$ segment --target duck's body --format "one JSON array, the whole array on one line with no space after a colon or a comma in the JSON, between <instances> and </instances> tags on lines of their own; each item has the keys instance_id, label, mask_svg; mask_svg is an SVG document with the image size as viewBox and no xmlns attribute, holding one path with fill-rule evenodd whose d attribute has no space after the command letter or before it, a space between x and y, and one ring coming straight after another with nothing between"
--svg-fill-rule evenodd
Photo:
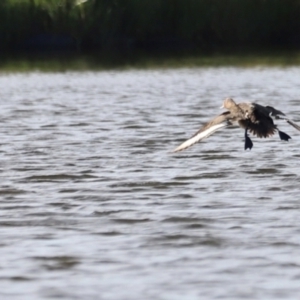
<instances>
[{"instance_id":1,"label":"duck's body","mask_svg":"<svg viewBox=\"0 0 300 300\"><path fill-rule=\"evenodd\" d=\"M203 139L208 137L219 129L233 125L237 125L244 129L245 129L245 150L252 148L253 144L247 133L248 131L252 134L258 137L269 137L273 135L278 131L279 135L282 140L288 141L291 137L277 128L273 121L272 116L276 119L284 119L291 125L300 131L300 126L285 117L284 113L269 106L263 106L256 103L242 103L236 104L232 98L225 98L222 108L229 110L221 114L202 126L193 136L174 150L176 152L183 150L202 140Z\"/></svg>"}]
</instances>

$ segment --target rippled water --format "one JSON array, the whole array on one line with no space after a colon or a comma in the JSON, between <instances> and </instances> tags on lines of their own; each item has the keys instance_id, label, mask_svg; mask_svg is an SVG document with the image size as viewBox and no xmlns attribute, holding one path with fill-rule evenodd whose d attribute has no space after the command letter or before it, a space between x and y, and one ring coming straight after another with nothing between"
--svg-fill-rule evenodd
<instances>
[{"instance_id":1,"label":"rippled water","mask_svg":"<svg viewBox=\"0 0 300 300\"><path fill-rule=\"evenodd\" d=\"M0 99L1 103L0 132L0 214L0 254L0 299L257 299L298 299L300 292L300 199L299 186L300 132L284 123L279 127L294 138L288 143L280 141L278 136L268 139L253 138L254 148L250 151L244 151L243 132L240 128L220 131L206 141L178 154L169 154L171 150L197 130L201 124L220 112L219 108L225 96L232 96L238 101L250 100L276 106L300 124L300 68L256 68L252 69L231 68L169 70L9 74L0 75Z\"/></svg>"}]
</instances>

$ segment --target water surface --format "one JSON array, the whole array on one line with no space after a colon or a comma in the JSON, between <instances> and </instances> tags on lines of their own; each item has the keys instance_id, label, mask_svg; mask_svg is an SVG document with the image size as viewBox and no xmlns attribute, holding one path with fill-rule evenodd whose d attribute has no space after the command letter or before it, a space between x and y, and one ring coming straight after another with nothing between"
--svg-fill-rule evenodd
<instances>
[{"instance_id":1,"label":"water surface","mask_svg":"<svg viewBox=\"0 0 300 300\"><path fill-rule=\"evenodd\" d=\"M219 132L205 141L179 154L171 154L170 151L195 132L204 121L221 112L220 108L223 98L230 96L239 101L256 101L262 104L275 106L300 124L300 68L211 68L167 70L47 73L0 74L0 137L0 215L1 234L0 295L3 299L243 299L296 299L300 292L300 224L299 180L300 176L300 133L285 123L279 123L280 129L293 137L289 143L280 141L278 136L268 139L253 138L254 148L250 151L243 151L243 130L230 129Z\"/></svg>"}]
</instances>

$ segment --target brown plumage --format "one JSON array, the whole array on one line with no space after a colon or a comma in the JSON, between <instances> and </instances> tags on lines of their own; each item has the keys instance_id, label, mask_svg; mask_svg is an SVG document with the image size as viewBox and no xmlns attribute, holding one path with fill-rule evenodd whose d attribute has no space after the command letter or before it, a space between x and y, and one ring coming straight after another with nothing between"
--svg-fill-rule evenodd
<instances>
[{"instance_id":1,"label":"brown plumage","mask_svg":"<svg viewBox=\"0 0 300 300\"><path fill-rule=\"evenodd\" d=\"M176 152L183 150L208 137L218 130L225 127L236 124L245 130L245 149L252 149L253 144L247 133L248 131L255 136L262 138L262 137L266 138L272 136L278 131L279 135L282 140L288 141L291 137L278 129L274 123L272 118L286 120L288 124L292 125L295 128L300 131L300 126L291 120L286 118L282 112L270 106L263 106L256 103L242 103L236 104L232 98L226 98L223 103L222 109L223 108L227 109L227 111L219 115L204 125L189 139L174 150Z\"/></svg>"}]
</instances>

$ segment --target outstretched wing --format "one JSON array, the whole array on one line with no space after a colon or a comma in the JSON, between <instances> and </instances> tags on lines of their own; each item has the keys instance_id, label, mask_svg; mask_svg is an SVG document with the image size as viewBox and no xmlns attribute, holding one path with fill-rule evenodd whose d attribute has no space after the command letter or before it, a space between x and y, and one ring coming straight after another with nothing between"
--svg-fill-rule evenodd
<instances>
[{"instance_id":1,"label":"outstretched wing","mask_svg":"<svg viewBox=\"0 0 300 300\"><path fill-rule=\"evenodd\" d=\"M289 119L285 118L285 119L287 122L289 124L295 128L300 131L300 126L293 121Z\"/></svg>"},{"instance_id":2,"label":"outstretched wing","mask_svg":"<svg viewBox=\"0 0 300 300\"><path fill-rule=\"evenodd\" d=\"M287 118L284 113L270 106L266 106L266 108L270 111L271 115L272 116L276 118L274 119L280 119L285 120L285 121L296 129L300 131L300 126L293 121Z\"/></svg>"},{"instance_id":3,"label":"outstretched wing","mask_svg":"<svg viewBox=\"0 0 300 300\"><path fill-rule=\"evenodd\" d=\"M230 112L225 112L220 115L216 117L209 122L205 124L190 138L184 142L174 150L172 151L174 152L178 152L183 150L208 137L214 133L215 132L221 129L230 125L231 125L230 118Z\"/></svg>"}]
</instances>

